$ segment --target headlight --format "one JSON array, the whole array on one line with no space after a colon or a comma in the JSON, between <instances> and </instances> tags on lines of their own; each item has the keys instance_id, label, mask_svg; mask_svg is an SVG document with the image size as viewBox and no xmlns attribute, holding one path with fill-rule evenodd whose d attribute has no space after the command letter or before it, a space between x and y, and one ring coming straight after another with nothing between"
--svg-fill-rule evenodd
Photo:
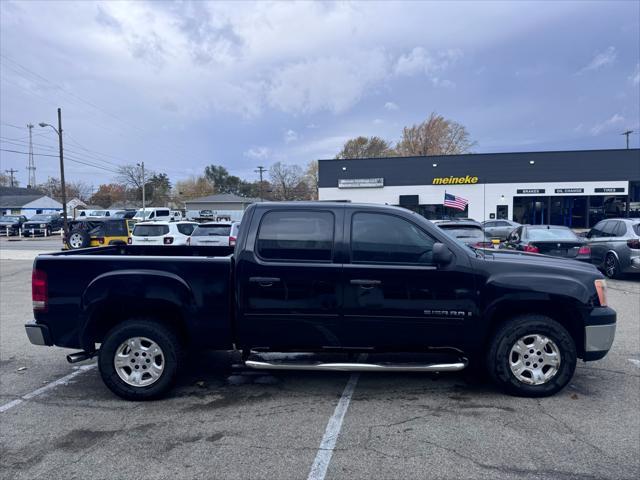
<instances>
[{"instance_id":1,"label":"headlight","mask_svg":"<svg viewBox=\"0 0 640 480\"><path fill-rule=\"evenodd\" d=\"M601 306L607 306L607 289L606 280L602 279L595 280L595 285L600 305Z\"/></svg>"}]
</instances>

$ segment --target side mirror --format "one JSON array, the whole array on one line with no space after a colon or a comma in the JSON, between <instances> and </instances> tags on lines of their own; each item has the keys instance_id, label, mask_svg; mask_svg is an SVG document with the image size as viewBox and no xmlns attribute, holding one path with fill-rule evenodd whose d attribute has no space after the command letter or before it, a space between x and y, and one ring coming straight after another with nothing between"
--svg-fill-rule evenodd
<instances>
[{"instance_id":1,"label":"side mirror","mask_svg":"<svg viewBox=\"0 0 640 480\"><path fill-rule=\"evenodd\" d=\"M433 244L432 257L433 262L437 265L445 265L451 262L453 258L453 254L445 244L437 242Z\"/></svg>"}]
</instances>

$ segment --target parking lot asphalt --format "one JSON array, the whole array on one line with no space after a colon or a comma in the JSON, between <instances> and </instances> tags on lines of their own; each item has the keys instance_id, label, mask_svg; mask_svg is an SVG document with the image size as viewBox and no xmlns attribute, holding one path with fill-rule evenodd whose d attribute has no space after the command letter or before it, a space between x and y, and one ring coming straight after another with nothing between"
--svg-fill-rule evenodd
<instances>
[{"instance_id":1,"label":"parking lot asphalt","mask_svg":"<svg viewBox=\"0 0 640 480\"><path fill-rule=\"evenodd\" d=\"M349 378L349 373L279 372L272 374L231 369L237 358L230 353L211 353L191 358L177 388L165 400L143 403L121 401L105 388L93 366L81 371L65 361L66 350L30 345L22 326L31 317L29 253L57 249L50 239L0 243L0 424L0 478L123 478L229 478L306 479ZM579 364L574 378L566 389L551 398L527 399L505 396L491 385L464 374L359 374L326 471L326 478L437 478L634 479L640 476L640 286L639 280L610 281L609 302L618 312L618 328L613 349L602 361ZM94 365L94 360L79 365Z\"/></svg>"}]
</instances>

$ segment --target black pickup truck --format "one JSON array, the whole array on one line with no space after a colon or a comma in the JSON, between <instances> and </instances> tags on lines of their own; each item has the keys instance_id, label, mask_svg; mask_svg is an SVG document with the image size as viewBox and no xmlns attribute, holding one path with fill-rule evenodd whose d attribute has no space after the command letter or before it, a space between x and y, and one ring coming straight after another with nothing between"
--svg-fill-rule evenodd
<instances>
[{"instance_id":1,"label":"black pickup truck","mask_svg":"<svg viewBox=\"0 0 640 480\"><path fill-rule=\"evenodd\" d=\"M382 371L455 371L467 367L487 370L492 379L510 393L525 396L546 396L561 390L572 378L578 358L588 361L604 358L613 343L617 315L606 303L606 282L593 265L530 253L475 249L463 244L417 214L401 208L373 205L295 202L254 204L245 211L235 249L221 247L159 246L112 246L39 255L34 262L32 285L35 322L25 325L30 342L82 350L67 357L73 363L97 354L100 373L107 386L120 397L137 400L159 397L170 389L180 371L185 353L201 349L240 350L245 367L260 369L288 369ZM286 360L267 352L305 352L312 355L328 352L345 360L337 362L309 361L309 354ZM405 352L427 358L419 362L362 362L363 351L369 360L384 351L402 359Z\"/></svg>"}]
</instances>

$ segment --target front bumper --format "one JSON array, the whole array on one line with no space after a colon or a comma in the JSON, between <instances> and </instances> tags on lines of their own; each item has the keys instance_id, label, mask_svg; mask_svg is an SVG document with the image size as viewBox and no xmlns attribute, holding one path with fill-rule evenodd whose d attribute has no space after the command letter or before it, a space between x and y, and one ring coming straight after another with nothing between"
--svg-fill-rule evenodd
<instances>
[{"instance_id":1,"label":"front bumper","mask_svg":"<svg viewBox=\"0 0 640 480\"><path fill-rule=\"evenodd\" d=\"M585 331L584 360L587 361L599 360L605 356L611 348L614 340L616 327L616 312L612 309L608 307L596 307L591 312L586 322Z\"/></svg>"},{"instance_id":2,"label":"front bumper","mask_svg":"<svg viewBox=\"0 0 640 480\"><path fill-rule=\"evenodd\" d=\"M32 344L37 345L49 346L53 345L53 344L49 330L47 326L34 323L28 323L24 325L29 340Z\"/></svg>"},{"instance_id":3,"label":"front bumper","mask_svg":"<svg viewBox=\"0 0 640 480\"><path fill-rule=\"evenodd\" d=\"M28 236L33 235L45 235L46 231L47 231L47 227L41 228L43 227L34 227L27 226L23 227L23 235Z\"/></svg>"}]
</instances>

